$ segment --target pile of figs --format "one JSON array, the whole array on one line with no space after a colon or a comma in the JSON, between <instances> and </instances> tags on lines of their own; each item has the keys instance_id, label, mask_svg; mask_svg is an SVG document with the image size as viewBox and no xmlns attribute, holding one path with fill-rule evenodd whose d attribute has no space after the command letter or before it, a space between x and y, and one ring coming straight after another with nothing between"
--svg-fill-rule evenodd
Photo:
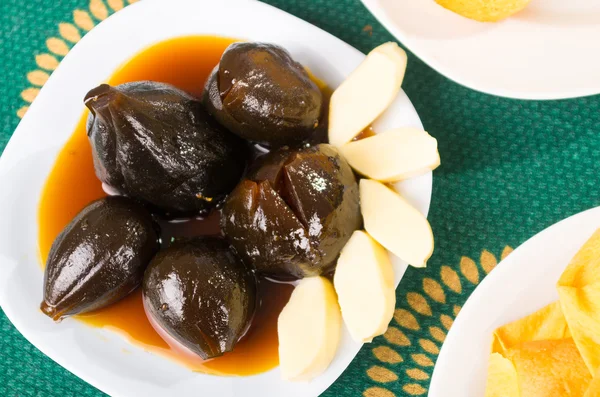
<instances>
[{"instance_id":1,"label":"pile of figs","mask_svg":"<svg viewBox=\"0 0 600 397\"><path fill-rule=\"evenodd\" d=\"M83 209L55 240L46 264L42 311L56 321L110 305L141 286L145 310L153 325L203 359L210 359L231 351L250 326L257 305L257 279L263 277L285 281L332 273L341 249L361 223L358 186L354 172L336 148L326 143L315 144L315 135L326 118L326 105L321 91L303 68L280 46L258 43L235 43L227 49L207 81L201 99L167 84L149 81L132 82L113 87L103 84L89 91L84 100L90 111L87 127L97 178L118 195L97 200ZM221 211L221 236L198 237L169 244L158 225L172 219L203 217Z\"/></svg>"}]
</instances>

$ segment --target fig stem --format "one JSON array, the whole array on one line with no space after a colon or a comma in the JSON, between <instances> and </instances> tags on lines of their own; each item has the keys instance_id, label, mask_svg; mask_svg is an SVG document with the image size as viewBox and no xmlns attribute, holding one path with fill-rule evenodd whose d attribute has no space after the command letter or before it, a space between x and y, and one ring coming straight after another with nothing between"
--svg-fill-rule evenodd
<instances>
[{"instance_id":1,"label":"fig stem","mask_svg":"<svg viewBox=\"0 0 600 397\"><path fill-rule=\"evenodd\" d=\"M88 92L84 98L84 103L90 110L93 114L97 113L94 111L105 106L115 98L118 94L120 93L108 84L102 84L92 89Z\"/></svg>"}]
</instances>

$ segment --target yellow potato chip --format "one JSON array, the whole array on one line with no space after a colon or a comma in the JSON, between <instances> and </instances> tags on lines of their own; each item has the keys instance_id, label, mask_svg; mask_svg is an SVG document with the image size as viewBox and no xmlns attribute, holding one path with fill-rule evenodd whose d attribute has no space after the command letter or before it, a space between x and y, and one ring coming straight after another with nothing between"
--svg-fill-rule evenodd
<instances>
[{"instance_id":1,"label":"yellow potato chip","mask_svg":"<svg viewBox=\"0 0 600 397\"><path fill-rule=\"evenodd\" d=\"M436 0L438 4L458 14L468 18L483 22L494 22L508 17L524 9L531 0Z\"/></svg>"},{"instance_id":2,"label":"yellow potato chip","mask_svg":"<svg viewBox=\"0 0 600 397\"><path fill-rule=\"evenodd\" d=\"M600 282L600 229L598 229L586 242L572 259L567 267L562 274L558 282L558 286L565 286L581 288L591 284Z\"/></svg>"},{"instance_id":3,"label":"yellow potato chip","mask_svg":"<svg viewBox=\"0 0 600 397\"><path fill-rule=\"evenodd\" d=\"M600 284L593 284L582 288L578 288L562 286L558 287L560 301L573 338L587 366L591 373L597 373L600 368Z\"/></svg>"},{"instance_id":4,"label":"yellow potato chip","mask_svg":"<svg viewBox=\"0 0 600 397\"><path fill-rule=\"evenodd\" d=\"M551 397L583 396L592 378L572 338L562 339L561 340L524 342L507 351L506 356L513 364L516 370L521 396L526 397Z\"/></svg>"},{"instance_id":5,"label":"yellow potato chip","mask_svg":"<svg viewBox=\"0 0 600 397\"><path fill-rule=\"evenodd\" d=\"M588 386L588 388L585 393L583 397L596 397L600 396L600 378L599 374L596 374L596 375L592 380Z\"/></svg>"},{"instance_id":6,"label":"yellow potato chip","mask_svg":"<svg viewBox=\"0 0 600 397\"><path fill-rule=\"evenodd\" d=\"M559 302L557 301L525 317L505 325L499 328L494 332L493 337L492 352L504 354L505 351L522 342L544 340L553 340L566 338L570 337L569 330Z\"/></svg>"},{"instance_id":7,"label":"yellow potato chip","mask_svg":"<svg viewBox=\"0 0 600 397\"><path fill-rule=\"evenodd\" d=\"M516 370L512 362L498 353L492 353L488 365L488 375L485 394L485 397L520 397L517 374Z\"/></svg>"},{"instance_id":8,"label":"yellow potato chip","mask_svg":"<svg viewBox=\"0 0 600 397\"><path fill-rule=\"evenodd\" d=\"M596 374L600 368L600 231L598 229L584 245L571 261L559 279L557 286L561 306L573 338L590 372Z\"/></svg>"}]
</instances>

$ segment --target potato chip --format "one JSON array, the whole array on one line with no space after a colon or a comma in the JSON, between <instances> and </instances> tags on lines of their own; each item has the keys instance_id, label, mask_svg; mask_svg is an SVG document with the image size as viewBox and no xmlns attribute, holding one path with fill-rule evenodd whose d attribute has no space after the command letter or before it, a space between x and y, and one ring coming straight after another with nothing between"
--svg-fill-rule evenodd
<instances>
[{"instance_id":1,"label":"potato chip","mask_svg":"<svg viewBox=\"0 0 600 397\"><path fill-rule=\"evenodd\" d=\"M586 242L572 259L567 267L562 274L558 282L558 286L567 286L579 288L596 283L600 283L600 229L598 229Z\"/></svg>"},{"instance_id":2,"label":"potato chip","mask_svg":"<svg viewBox=\"0 0 600 397\"><path fill-rule=\"evenodd\" d=\"M515 367L511 361L498 353L492 353L488 365L488 375L485 394L485 397L520 397L517 374Z\"/></svg>"},{"instance_id":3,"label":"potato chip","mask_svg":"<svg viewBox=\"0 0 600 397\"><path fill-rule=\"evenodd\" d=\"M520 343L529 341L548 340L556 340L570 337L570 333L559 302L557 301L525 317L505 325L499 328L494 332L493 337L492 352L504 354L507 350Z\"/></svg>"},{"instance_id":4,"label":"potato chip","mask_svg":"<svg viewBox=\"0 0 600 397\"><path fill-rule=\"evenodd\" d=\"M559 280L557 286L561 306L573 338L590 372L596 374L600 369L600 229L593 234L571 261Z\"/></svg>"},{"instance_id":5,"label":"potato chip","mask_svg":"<svg viewBox=\"0 0 600 397\"><path fill-rule=\"evenodd\" d=\"M596 397L600 396L600 374L596 374L596 375L592 380L588 386L588 388L585 393L583 397Z\"/></svg>"},{"instance_id":6,"label":"potato chip","mask_svg":"<svg viewBox=\"0 0 600 397\"><path fill-rule=\"evenodd\" d=\"M493 22L501 20L520 11L526 7L530 0L436 0L437 3L451 11L468 18L483 22Z\"/></svg>"},{"instance_id":7,"label":"potato chip","mask_svg":"<svg viewBox=\"0 0 600 397\"><path fill-rule=\"evenodd\" d=\"M514 347L506 352L506 358L510 360L516 370L520 392L523 397L583 396L592 378L572 338L548 341L535 341L525 342Z\"/></svg>"},{"instance_id":8,"label":"potato chip","mask_svg":"<svg viewBox=\"0 0 600 397\"><path fill-rule=\"evenodd\" d=\"M587 366L591 373L596 373L600 368L600 284L593 284L582 288L567 287L563 286L558 287L559 295L565 316L569 325L572 336Z\"/></svg>"}]
</instances>

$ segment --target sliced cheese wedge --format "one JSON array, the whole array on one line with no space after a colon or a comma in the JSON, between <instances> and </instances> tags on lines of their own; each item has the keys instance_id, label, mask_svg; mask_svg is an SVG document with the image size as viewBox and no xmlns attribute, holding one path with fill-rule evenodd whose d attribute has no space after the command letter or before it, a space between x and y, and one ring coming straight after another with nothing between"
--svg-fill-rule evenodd
<instances>
[{"instance_id":1,"label":"sliced cheese wedge","mask_svg":"<svg viewBox=\"0 0 600 397\"><path fill-rule=\"evenodd\" d=\"M309 277L301 280L294 290L289 301L280 314L278 321L279 354L282 379L295 381L310 380L324 372L331 362L336 352L340 337L341 329L341 315L333 285L328 279L321 277Z\"/></svg>"},{"instance_id":2,"label":"sliced cheese wedge","mask_svg":"<svg viewBox=\"0 0 600 397\"><path fill-rule=\"evenodd\" d=\"M395 302L394 274L392 265L387 251L364 231L355 231L342 250L338 260L334 277L334 285L342 313L342 317L353 339L360 342L371 342L374 337L384 334L394 314Z\"/></svg>"},{"instance_id":3,"label":"sliced cheese wedge","mask_svg":"<svg viewBox=\"0 0 600 397\"><path fill-rule=\"evenodd\" d=\"M400 128L381 133L367 138L345 144L341 149L342 154L353 168L359 173L369 178L386 182L394 182L420 175L436 168L440 165L440 159L437 147L437 140L424 131L416 128Z\"/></svg>"},{"instance_id":4,"label":"sliced cheese wedge","mask_svg":"<svg viewBox=\"0 0 600 397\"><path fill-rule=\"evenodd\" d=\"M432 231L428 221L422 214L397 193L381 183L373 180L362 179L359 185L361 208L366 231L379 243L394 254L415 267L425 267L433 251L434 243Z\"/></svg>"},{"instance_id":5,"label":"sliced cheese wedge","mask_svg":"<svg viewBox=\"0 0 600 397\"><path fill-rule=\"evenodd\" d=\"M331 97L329 115L329 144L339 147L350 141L382 114L396 97L402 84L407 63L406 53L394 41L380 45L370 52L365 59L334 92Z\"/></svg>"}]
</instances>

